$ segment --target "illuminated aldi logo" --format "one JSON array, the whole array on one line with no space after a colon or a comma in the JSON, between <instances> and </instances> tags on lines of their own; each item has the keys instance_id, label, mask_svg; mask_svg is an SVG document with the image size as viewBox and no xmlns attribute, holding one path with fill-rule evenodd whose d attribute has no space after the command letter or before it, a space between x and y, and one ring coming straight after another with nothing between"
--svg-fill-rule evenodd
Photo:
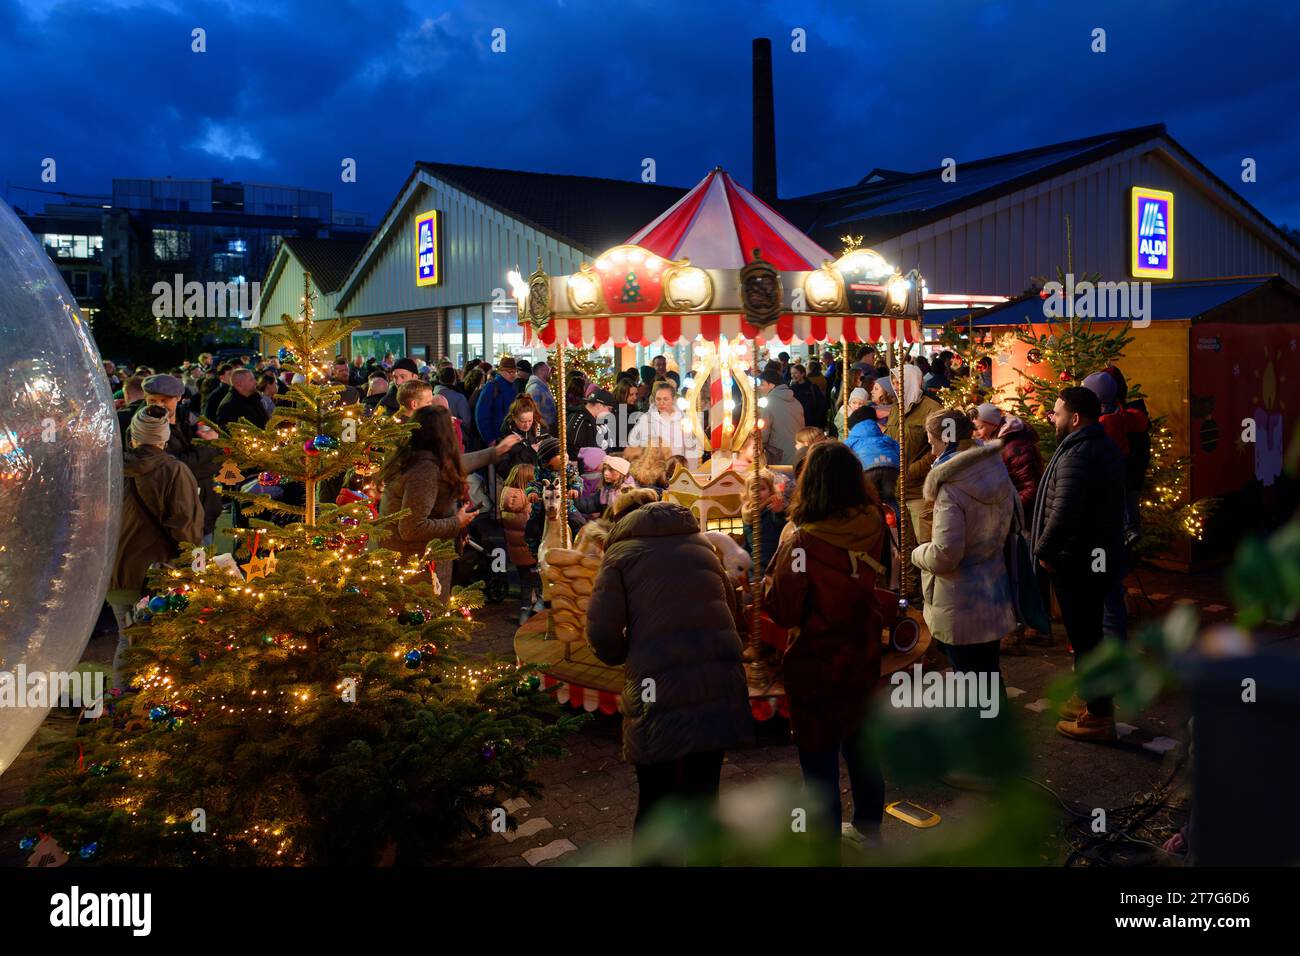
<instances>
[{"instance_id":1,"label":"illuminated aldi logo","mask_svg":"<svg viewBox=\"0 0 1300 956\"><path fill-rule=\"evenodd\" d=\"M436 210L418 214L415 218L417 266L417 286L437 285L440 281L439 230L439 214Z\"/></svg>"},{"instance_id":2,"label":"illuminated aldi logo","mask_svg":"<svg viewBox=\"0 0 1300 956\"><path fill-rule=\"evenodd\" d=\"M1132 276L1142 278L1174 278L1174 197L1172 193L1143 187L1133 187L1131 222Z\"/></svg>"}]
</instances>

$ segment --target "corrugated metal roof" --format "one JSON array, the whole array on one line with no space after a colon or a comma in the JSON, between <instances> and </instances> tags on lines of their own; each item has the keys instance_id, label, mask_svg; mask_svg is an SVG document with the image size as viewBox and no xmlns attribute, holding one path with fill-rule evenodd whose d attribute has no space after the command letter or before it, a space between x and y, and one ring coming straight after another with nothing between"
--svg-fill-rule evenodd
<instances>
[{"instance_id":1,"label":"corrugated metal roof","mask_svg":"<svg viewBox=\"0 0 1300 956\"><path fill-rule=\"evenodd\" d=\"M912 173L875 169L855 185L787 200L778 205L788 218L823 245L846 229L863 236L867 244L895 236L955 211L1122 150L1166 133L1162 123L1069 141L978 160L958 161L955 182L943 182L938 166Z\"/></svg>"},{"instance_id":2,"label":"corrugated metal roof","mask_svg":"<svg viewBox=\"0 0 1300 956\"><path fill-rule=\"evenodd\" d=\"M687 190L679 187L602 178L509 170L436 162L418 162L417 167L523 223L594 256L622 242L673 205Z\"/></svg>"},{"instance_id":3,"label":"corrugated metal roof","mask_svg":"<svg viewBox=\"0 0 1300 956\"><path fill-rule=\"evenodd\" d=\"M1162 283L1151 283L1150 319L1154 321L1192 319L1273 282L1287 284L1277 276L1252 276L1231 279ZM973 324L978 327L1023 325L1048 321L1044 314L1044 302L1039 296L1034 295L975 313ZM939 326L961 316L964 325L966 312L951 311L926 313L926 325Z\"/></svg>"},{"instance_id":4,"label":"corrugated metal roof","mask_svg":"<svg viewBox=\"0 0 1300 956\"><path fill-rule=\"evenodd\" d=\"M340 288L352 265L365 247L369 239L368 234L353 237L317 238L290 237L285 239L284 244L292 255L300 262L305 270L312 273L313 283L318 291L325 293L335 292Z\"/></svg>"}]
</instances>

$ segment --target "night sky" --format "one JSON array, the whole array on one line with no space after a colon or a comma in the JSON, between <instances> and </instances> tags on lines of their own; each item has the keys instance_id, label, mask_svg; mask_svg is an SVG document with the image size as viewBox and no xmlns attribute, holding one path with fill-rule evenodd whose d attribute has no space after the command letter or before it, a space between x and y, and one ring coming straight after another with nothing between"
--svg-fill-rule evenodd
<instances>
[{"instance_id":1,"label":"night sky","mask_svg":"<svg viewBox=\"0 0 1300 956\"><path fill-rule=\"evenodd\" d=\"M417 159L637 179L643 158L654 157L660 182L689 187L717 163L750 183L750 39L773 38L780 195L788 197L856 182L873 166L909 170L991 155L1156 122L1276 223L1300 227L1300 68L1300 4L1292 2L964 2L878 2L543 0L532 2L295 2L234 0L228 3L0 0L0 99L5 127L0 153L7 202L37 212L46 197L16 187L107 194L113 177L211 177L313 187L332 191L336 208L358 210L377 223ZM1242 157L1258 160L1258 183L1240 182ZM58 160L57 185L39 181L44 157ZM340 183L342 158L357 159L358 182ZM206 29L208 53L190 52L193 27ZM1093 27L1107 30L1107 53L1090 52ZM791 52L791 29L806 30L807 53ZM491 52L492 30L506 30L506 53Z\"/></svg>"}]
</instances>

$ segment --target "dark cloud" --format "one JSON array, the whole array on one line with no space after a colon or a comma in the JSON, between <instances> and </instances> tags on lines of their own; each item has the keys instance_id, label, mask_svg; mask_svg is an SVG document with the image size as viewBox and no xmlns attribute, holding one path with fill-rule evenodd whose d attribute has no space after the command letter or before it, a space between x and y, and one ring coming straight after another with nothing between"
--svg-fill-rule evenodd
<instances>
[{"instance_id":1,"label":"dark cloud","mask_svg":"<svg viewBox=\"0 0 1300 956\"><path fill-rule=\"evenodd\" d=\"M331 190L337 206L380 215L417 158L636 179L644 158L655 158L659 180L687 186L720 163L747 183L750 172L750 38L762 34L774 38L781 193L790 196L853 182L874 166L914 169L1154 122L1165 122L1176 139L1275 221L1300 225L1300 190L1296 190L1300 72L1293 68L1300 7L1263 2L1224 6L1204 0L1144 3L970 2L947 0L890 5L789 0L696 2L575 0L531 2L263 2L119 5L0 0L0 100L7 129L0 141L0 165L13 203L35 207L35 197L12 186L40 187L40 161L48 155L59 159L59 189L106 193L114 176L173 175L281 182ZM343 157L358 159L359 182L345 186L337 176ZM1258 160L1259 183L1240 184L1242 158ZM190 30L206 29L208 53L191 53ZM1090 53L1091 30L1107 30L1107 53ZM806 30L807 53L791 52L791 30ZM505 29L506 53L491 50L494 28Z\"/></svg>"}]
</instances>

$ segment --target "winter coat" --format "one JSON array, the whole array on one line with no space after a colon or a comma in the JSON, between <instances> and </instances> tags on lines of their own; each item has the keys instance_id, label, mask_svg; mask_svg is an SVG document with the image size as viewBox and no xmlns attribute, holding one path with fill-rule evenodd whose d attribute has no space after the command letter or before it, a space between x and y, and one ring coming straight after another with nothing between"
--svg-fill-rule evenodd
<instances>
[{"instance_id":1,"label":"winter coat","mask_svg":"<svg viewBox=\"0 0 1300 956\"><path fill-rule=\"evenodd\" d=\"M896 472L900 465L900 449L897 441L882 431L878 423L871 419L863 419L850 430L845 442L858 458L864 471L876 468L892 468Z\"/></svg>"},{"instance_id":2,"label":"winter coat","mask_svg":"<svg viewBox=\"0 0 1300 956\"><path fill-rule=\"evenodd\" d=\"M169 439L165 450L187 466L195 478L199 490L204 517L204 535L212 533L224 506L224 497L213 481L221 466L221 453L215 446L196 444L193 426L188 424L187 413L178 408L177 422L171 426Z\"/></svg>"},{"instance_id":3,"label":"winter coat","mask_svg":"<svg viewBox=\"0 0 1300 956\"><path fill-rule=\"evenodd\" d=\"M1036 495L1044 466L1039 447L1039 438L1033 427L1014 416L1007 416L997 435L1002 444L1001 454L1013 484L1017 489L1024 514L1032 517Z\"/></svg>"},{"instance_id":4,"label":"winter coat","mask_svg":"<svg viewBox=\"0 0 1300 956\"><path fill-rule=\"evenodd\" d=\"M701 456L699 442L694 433L688 429L682 412L675 408L669 417L662 416L656 408L652 407L642 414L635 423L628 438L628 447L647 448L663 448L668 455L680 455L690 460L698 460ZM793 437L790 445L793 453Z\"/></svg>"},{"instance_id":5,"label":"winter coat","mask_svg":"<svg viewBox=\"0 0 1300 956\"><path fill-rule=\"evenodd\" d=\"M474 410L474 418L479 436L486 443L493 441L499 434L511 404L517 396L513 383L508 381L500 374L494 372L492 379L481 388Z\"/></svg>"},{"instance_id":6,"label":"winter coat","mask_svg":"<svg viewBox=\"0 0 1300 956\"><path fill-rule=\"evenodd\" d=\"M731 749L752 742L753 730L741 644L731 606L732 587L712 545L700 532L698 523L691 511L671 502L653 502L625 515L610 531L603 561L588 605L586 638L597 658L608 665L624 665L623 720L624 751L629 762L640 765L670 762L693 753Z\"/></svg>"},{"instance_id":7,"label":"winter coat","mask_svg":"<svg viewBox=\"0 0 1300 956\"><path fill-rule=\"evenodd\" d=\"M804 382L790 385L791 391L803 410L804 424L824 428L826 423L828 410L825 393L806 378Z\"/></svg>"},{"instance_id":8,"label":"winter coat","mask_svg":"<svg viewBox=\"0 0 1300 956\"><path fill-rule=\"evenodd\" d=\"M636 488L636 483L630 476L626 476L615 485L606 484L598 474L595 487L589 492L584 491L576 501L576 509L586 515L600 515L611 504L621 489L626 488Z\"/></svg>"},{"instance_id":9,"label":"winter coat","mask_svg":"<svg viewBox=\"0 0 1300 956\"><path fill-rule=\"evenodd\" d=\"M534 374L528 379L525 392L537 405L541 419L550 434L557 434L557 410L556 403L551 390L546 382Z\"/></svg>"},{"instance_id":10,"label":"winter coat","mask_svg":"<svg viewBox=\"0 0 1300 956\"><path fill-rule=\"evenodd\" d=\"M598 423L585 406L580 406L569 411L567 415L567 449L570 456L576 456L578 452L585 448L602 448Z\"/></svg>"},{"instance_id":11,"label":"winter coat","mask_svg":"<svg viewBox=\"0 0 1300 956\"><path fill-rule=\"evenodd\" d=\"M467 423L471 417L469 402L465 395L456 389L440 384L434 388L434 394L442 397L447 401L449 409L453 417Z\"/></svg>"},{"instance_id":12,"label":"winter coat","mask_svg":"<svg viewBox=\"0 0 1300 956\"><path fill-rule=\"evenodd\" d=\"M136 599L144 593L148 569L152 564L169 562L177 557L180 546L185 543L198 544L202 542L204 519L197 485L190 469L157 446L143 446L125 452L123 462L124 483L121 528L109 591L131 592Z\"/></svg>"},{"instance_id":13,"label":"winter coat","mask_svg":"<svg viewBox=\"0 0 1300 956\"><path fill-rule=\"evenodd\" d=\"M1118 567L1123 544L1123 519L1125 500L1125 465L1123 456L1097 422L1074 431L1059 443L1042 476L1033 516L1031 540L1035 558L1063 574L1089 574L1096 549L1102 549L1110 568Z\"/></svg>"},{"instance_id":14,"label":"winter coat","mask_svg":"<svg viewBox=\"0 0 1300 956\"><path fill-rule=\"evenodd\" d=\"M764 508L760 516L759 524L760 532L759 539L761 548L759 560L763 566L767 565L778 551L780 538L787 521L785 512ZM743 533L745 548L752 556L753 550L753 523L743 522Z\"/></svg>"},{"instance_id":15,"label":"winter coat","mask_svg":"<svg viewBox=\"0 0 1300 956\"><path fill-rule=\"evenodd\" d=\"M226 395L231 392L230 384L217 380L215 384L203 400L203 417L211 421L216 421L217 411Z\"/></svg>"},{"instance_id":16,"label":"winter coat","mask_svg":"<svg viewBox=\"0 0 1300 956\"><path fill-rule=\"evenodd\" d=\"M911 556L912 563L921 570L925 620L934 638L946 644L965 645L999 640L1016 626L1004 550L1017 504L1017 494L1001 457L1001 442L994 440L982 445L973 445L935 463L924 483L924 499L933 502L933 520L930 541L917 545Z\"/></svg>"},{"instance_id":17,"label":"winter coat","mask_svg":"<svg viewBox=\"0 0 1300 956\"><path fill-rule=\"evenodd\" d=\"M788 535L767 569L763 596L764 608L773 622L792 631L783 664L784 685L789 700L791 727L796 744L802 751L838 751L841 742L851 738L865 717L872 691L880 676L882 618L875 596L876 574L886 527L880 509L873 507L852 517L798 528ZM796 565L795 550L800 548L803 561Z\"/></svg>"},{"instance_id":18,"label":"winter coat","mask_svg":"<svg viewBox=\"0 0 1300 956\"><path fill-rule=\"evenodd\" d=\"M531 511L524 489L508 488L503 491L501 500L500 517L505 539L507 556L510 562L517 567L530 567L536 564L537 559L529 547L526 537L526 529Z\"/></svg>"},{"instance_id":19,"label":"winter coat","mask_svg":"<svg viewBox=\"0 0 1300 956\"><path fill-rule=\"evenodd\" d=\"M263 406L260 394L256 391L245 397L232 388L226 394L217 408L213 419L221 428L226 429L232 423L245 419L259 429L265 427L270 417Z\"/></svg>"},{"instance_id":20,"label":"winter coat","mask_svg":"<svg viewBox=\"0 0 1300 956\"><path fill-rule=\"evenodd\" d=\"M925 430L925 421L929 415L943 408L938 402L921 392L921 370L913 365L905 365L904 370L904 384L908 409L904 417L906 472L905 496L907 500L918 500L924 497L924 482L934 458ZM884 432L897 440L899 404L890 405Z\"/></svg>"},{"instance_id":21,"label":"winter coat","mask_svg":"<svg viewBox=\"0 0 1300 956\"><path fill-rule=\"evenodd\" d=\"M792 464L795 456L796 433L805 425L804 411L789 386L783 384L775 387L766 394L767 406L759 409L759 415L764 421L764 450L769 464Z\"/></svg>"},{"instance_id":22,"label":"winter coat","mask_svg":"<svg viewBox=\"0 0 1300 956\"><path fill-rule=\"evenodd\" d=\"M381 518L405 510L410 510L381 541L381 547L399 553L403 559L422 554L426 546L435 539L456 540L461 530L457 516L462 489L451 487L443 476L438 460L432 451L421 450L414 453L408 466L396 476L385 483L380 503ZM495 452L490 449L461 455L462 469L466 474L483 467L493 460ZM436 562L436 572L444 595L449 593L452 559L441 559Z\"/></svg>"},{"instance_id":23,"label":"winter coat","mask_svg":"<svg viewBox=\"0 0 1300 956\"><path fill-rule=\"evenodd\" d=\"M533 427L527 432L503 422L500 439L512 434L520 436L520 442L513 447L497 463L497 471L503 478L507 477L514 466L522 464L537 465L537 455L534 447L549 434L542 423L535 421Z\"/></svg>"}]
</instances>

